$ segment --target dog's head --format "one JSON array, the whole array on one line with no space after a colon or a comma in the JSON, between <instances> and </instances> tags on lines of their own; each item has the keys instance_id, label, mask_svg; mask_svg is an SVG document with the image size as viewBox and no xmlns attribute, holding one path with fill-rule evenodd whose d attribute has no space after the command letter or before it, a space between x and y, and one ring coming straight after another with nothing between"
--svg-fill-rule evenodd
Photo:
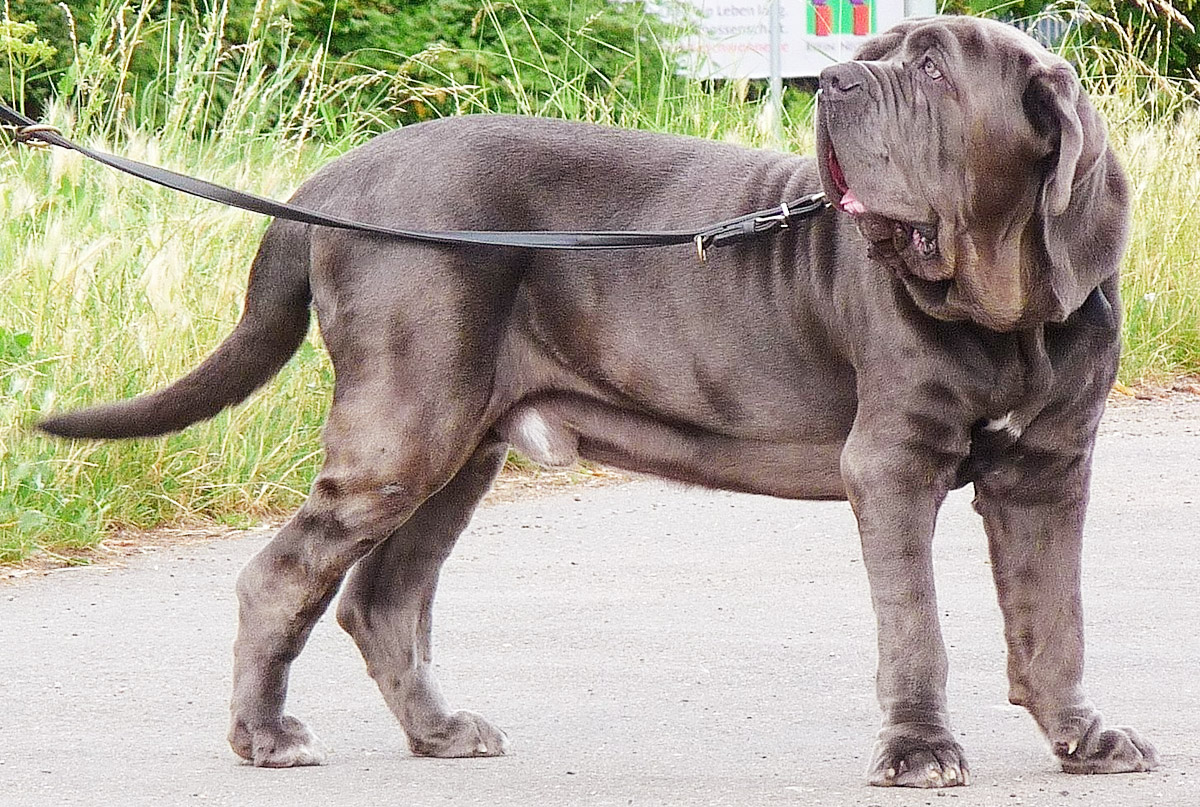
<instances>
[{"instance_id":1,"label":"dog's head","mask_svg":"<svg viewBox=\"0 0 1200 807\"><path fill-rule=\"evenodd\" d=\"M817 138L819 167L827 195L836 206L855 217L875 259L897 273L922 311L943 320L969 320L1000 332L1064 319L1079 308L1101 281L1117 272L1128 231L1128 190L1125 175L1108 145L1106 128L1080 86L1072 66L1025 35L1000 23L965 16L906 21L865 44L854 60L827 68L822 74Z\"/></svg>"}]
</instances>

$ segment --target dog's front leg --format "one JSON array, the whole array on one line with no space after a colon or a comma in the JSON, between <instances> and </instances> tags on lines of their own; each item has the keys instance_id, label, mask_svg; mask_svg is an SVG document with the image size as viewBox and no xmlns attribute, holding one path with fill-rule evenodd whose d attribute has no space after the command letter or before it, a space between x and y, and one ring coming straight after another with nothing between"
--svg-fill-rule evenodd
<instances>
[{"instance_id":1,"label":"dog's front leg","mask_svg":"<svg viewBox=\"0 0 1200 807\"><path fill-rule=\"evenodd\" d=\"M1100 713L1090 704L1083 690L1084 649L1080 579L1082 533L1089 486L1092 444L1090 438L1063 446L1059 434L1079 432L1035 424L1024 437L1019 450L998 459L976 482L975 506L984 518L1009 653L1010 702L1027 707L1049 742L1064 771L1071 773L1107 773L1151 770L1158 763L1155 749L1130 728L1105 728Z\"/></svg>"},{"instance_id":2,"label":"dog's front leg","mask_svg":"<svg viewBox=\"0 0 1200 807\"><path fill-rule=\"evenodd\" d=\"M884 786L941 787L968 784L969 770L961 748L954 739L949 723L946 702L947 661L938 621L931 551L935 517L954 477L958 459L954 453L924 445L902 414L888 413L873 417L862 409L842 455L842 476L858 522L878 632L877 694L884 718L868 772L870 784ZM944 440L949 431L939 430L939 439Z\"/></svg>"}]
</instances>

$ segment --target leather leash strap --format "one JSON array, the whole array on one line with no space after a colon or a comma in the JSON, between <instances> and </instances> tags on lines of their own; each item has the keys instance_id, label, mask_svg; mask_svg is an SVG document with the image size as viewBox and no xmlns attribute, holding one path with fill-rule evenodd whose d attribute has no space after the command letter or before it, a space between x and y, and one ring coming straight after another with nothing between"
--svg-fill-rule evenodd
<instances>
[{"instance_id":1,"label":"leather leash strap","mask_svg":"<svg viewBox=\"0 0 1200 807\"><path fill-rule=\"evenodd\" d=\"M392 238L448 245L476 245L565 250L650 248L692 243L699 258L704 261L708 250L787 227L792 222L813 216L830 206L823 193L810 194L792 202L718 222L694 231L647 232L633 231L422 231L395 228L345 219L233 189L151 165L87 148L67 139L54 127L38 123L0 103L0 120L14 128L14 139L19 143L34 145L51 145L75 151L95 161L144 180L200 198L263 215L315 225L357 231Z\"/></svg>"}]
</instances>

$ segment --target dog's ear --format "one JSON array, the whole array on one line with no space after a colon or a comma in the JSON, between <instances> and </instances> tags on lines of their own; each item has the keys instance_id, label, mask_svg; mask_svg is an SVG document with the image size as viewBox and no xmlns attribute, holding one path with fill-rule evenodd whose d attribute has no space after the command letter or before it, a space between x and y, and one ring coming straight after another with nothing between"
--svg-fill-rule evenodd
<instances>
[{"instance_id":1,"label":"dog's ear","mask_svg":"<svg viewBox=\"0 0 1200 807\"><path fill-rule=\"evenodd\" d=\"M1050 148L1037 214L1044 250L1042 271L1036 273L1035 283L1043 286L1042 319L1061 322L1078 309L1101 282L1118 271L1127 238L1129 214L1129 190L1124 172L1109 146L1105 124L1083 91L1073 69L1063 61L1051 66L1039 65L1031 77L1023 102L1033 127L1046 138Z\"/></svg>"},{"instance_id":2,"label":"dog's ear","mask_svg":"<svg viewBox=\"0 0 1200 807\"><path fill-rule=\"evenodd\" d=\"M1096 118L1070 65L1062 64L1038 72L1031 80L1027 92L1026 103L1033 125L1052 138L1057 134L1057 143L1052 154L1053 168L1047 173L1043 193L1045 212L1052 216L1061 216L1068 210L1077 174L1085 174L1102 154L1107 142L1102 123L1098 132L1093 124L1085 130L1084 118ZM1088 120L1088 124L1100 123L1096 120Z\"/></svg>"},{"instance_id":3,"label":"dog's ear","mask_svg":"<svg viewBox=\"0 0 1200 807\"><path fill-rule=\"evenodd\" d=\"M913 27L911 22L901 22L881 33L870 38L859 47L852 58L856 61L878 61L892 54L903 41L908 32Z\"/></svg>"}]
</instances>

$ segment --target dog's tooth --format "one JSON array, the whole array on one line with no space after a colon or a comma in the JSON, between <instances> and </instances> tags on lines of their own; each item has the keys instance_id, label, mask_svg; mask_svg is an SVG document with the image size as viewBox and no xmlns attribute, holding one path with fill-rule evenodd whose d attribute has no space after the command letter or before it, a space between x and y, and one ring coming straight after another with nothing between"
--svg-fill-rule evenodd
<instances>
[{"instance_id":1,"label":"dog's tooth","mask_svg":"<svg viewBox=\"0 0 1200 807\"><path fill-rule=\"evenodd\" d=\"M886 778L889 779L894 779L896 776L896 769L894 767L887 769Z\"/></svg>"},{"instance_id":2,"label":"dog's tooth","mask_svg":"<svg viewBox=\"0 0 1200 807\"><path fill-rule=\"evenodd\" d=\"M1068 755L1073 755L1078 748L1079 740L1073 740L1069 742L1067 747Z\"/></svg>"},{"instance_id":3,"label":"dog's tooth","mask_svg":"<svg viewBox=\"0 0 1200 807\"><path fill-rule=\"evenodd\" d=\"M936 251L936 242L926 234L914 228L911 239L912 245L917 252L924 257L931 257Z\"/></svg>"},{"instance_id":4,"label":"dog's tooth","mask_svg":"<svg viewBox=\"0 0 1200 807\"><path fill-rule=\"evenodd\" d=\"M486 743L481 742L476 748L476 752L480 754L487 754L488 750Z\"/></svg>"}]
</instances>

